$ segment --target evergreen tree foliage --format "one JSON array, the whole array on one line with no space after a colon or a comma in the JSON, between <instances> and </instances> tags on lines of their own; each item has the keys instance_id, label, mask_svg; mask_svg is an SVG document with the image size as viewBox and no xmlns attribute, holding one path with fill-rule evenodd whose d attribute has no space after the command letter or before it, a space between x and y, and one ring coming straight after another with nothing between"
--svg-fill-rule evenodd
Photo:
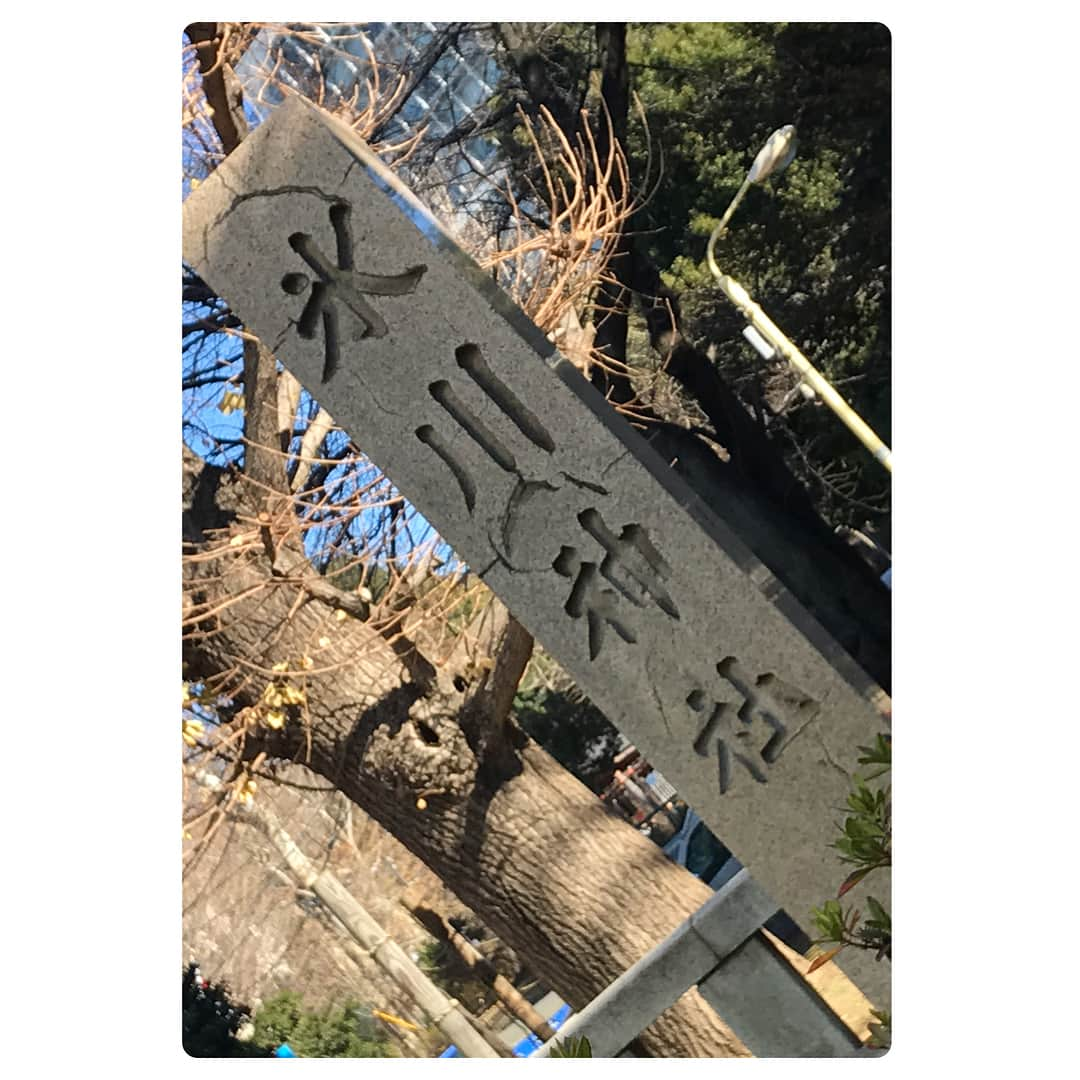
<instances>
[{"instance_id":1,"label":"evergreen tree foliage","mask_svg":"<svg viewBox=\"0 0 1080 1080\"><path fill-rule=\"evenodd\" d=\"M752 407L766 398L774 405L796 381L782 367L766 365L741 337L743 319L716 286L704 260L707 239L738 190L758 150L775 128L793 122L800 138L797 156L785 171L750 190L717 248L717 263L743 285L784 332L832 382L887 444L891 439L891 370L889 285L891 229L891 38L885 25L869 23L682 23L630 25L627 46L632 81L645 111L654 154L663 153L663 176L634 226L669 286L676 291L689 330ZM890 505L888 477L830 411L799 400L771 428L829 520L854 525L884 517ZM630 125L632 159L640 163L647 151L643 126Z\"/></svg>"},{"instance_id":2,"label":"evergreen tree foliage","mask_svg":"<svg viewBox=\"0 0 1080 1080\"><path fill-rule=\"evenodd\" d=\"M514 701L514 712L525 731L565 768L587 786L596 788L595 780L619 747L620 733L585 696L575 689L560 691L540 686L518 692Z\"/></svg>"},{"instance_id":3,"label":"evergreen tree foliage","mask_svg":"<svg viewBox=\"0 0 1080 1080\"><path fill-rule=\"evenodd\" d=\"M265 1002L255 1015L253 1043L270 1052L286 1042L298 1057L319 1058L368 1057L395 1057L390 1041L359 1002L351 999L318 1010L306 1008L301 994L293 991L283 991Z\"/></svg>"},{"instance_id":4,"label":"evergreen tree foliage","mask_svg":"<svg viewBox=\"0 0 1080 1080\"><path fill-rule=\"evenodd\" d=\"M643 205L630 224L637 248L654 264L680 313L685 337L710 356L725 380L758 416L830 524L887 526L891 503L889 476L831 411L798 395L796 378L781 361L764 362L742 336L743 319L717 286L705 262L706 243L771 132L790 123L798 130L798 153L787 169L750 190L716 249L717 263L740 283L887 444L891 442L890 267L891 257L891 34L878 23L627 23L626 48L628 86L642 110L631 109L626 144L633 192ZM577 106L586 105L597 136L606 126L599 93L597 34L589 24L521 25L502 30L507 61L519 60L493 105L528 84L526 112L546 104L566 129L574 127ZM523 187L543 182L514 115L503 119L499 145ZM632 314L626 359L642 373L635 384L653 383L661 360L650 347L642 309ZM679 408L663 398L653 406L680 423L701 421L692 401ZM530 46L509 49L519 36Z\"/></svg>"}]
</instances>

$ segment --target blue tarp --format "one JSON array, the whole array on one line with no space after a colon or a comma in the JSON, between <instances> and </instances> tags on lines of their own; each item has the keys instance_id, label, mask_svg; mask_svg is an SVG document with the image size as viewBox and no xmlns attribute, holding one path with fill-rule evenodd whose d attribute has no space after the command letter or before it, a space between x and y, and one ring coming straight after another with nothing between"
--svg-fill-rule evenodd
<instances>
[{"instance_id":1,"label":"blue tarp","mask_svg":"<svg viewBox=\"0 0 1080 1080\"><path fill-rule=\"evenodd\" d=\"M518 1057L526 1057L530 1056L543 1045L540 1039L535 1035L531 1033L513 1047L513 1054ZM549 1020L551 1027L556 1030L565 1022L571 1012L570 1005L563 1005ZM456 1046L451 1045L440 1054L439 1058L447 1058L460 1056Z\"/></svg>"},{"instance_id":2,"label":"blue tarp","mask_svg":"<svg viewBox=\"0 0 1080 1080\"><path fill-rule=\"evenodd\" d=\"M514 1055L518 1057L529 1057L544 1044L535 1034L531 1033L513 1047ZM570 1005L563 1005L550 1019L550 1024L553 1029L558 1030L571 1013Z\"/></svg>"}]
</instances>

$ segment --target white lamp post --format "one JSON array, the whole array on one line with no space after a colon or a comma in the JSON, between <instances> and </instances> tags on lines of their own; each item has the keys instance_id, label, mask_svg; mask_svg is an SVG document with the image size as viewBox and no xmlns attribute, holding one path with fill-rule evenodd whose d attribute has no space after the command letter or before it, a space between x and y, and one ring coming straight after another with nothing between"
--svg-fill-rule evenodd
<instances>
[{"instance_id":1,"label":"white lamp post","mask_svg":"<svg viewBox=\"0 0 1080 1080\"><path fill-rule=\"evenodd\" d=\"M752 184L759 183L783 170L796 155L796 131L794 125L787 125L774 131L756 157L739 190L710 237L706 254L708 266L724 293L748 320L749 325L744 332L751 343L766 360L778 353L785 358L801 377L803 385L818 395L840 418L885 468L891 472L891 450L845 401L828 381L775 325L736 280L720 270L715 261L714 252L716 243L726 230L730 218Z\"/></svg>"}]
</instances>

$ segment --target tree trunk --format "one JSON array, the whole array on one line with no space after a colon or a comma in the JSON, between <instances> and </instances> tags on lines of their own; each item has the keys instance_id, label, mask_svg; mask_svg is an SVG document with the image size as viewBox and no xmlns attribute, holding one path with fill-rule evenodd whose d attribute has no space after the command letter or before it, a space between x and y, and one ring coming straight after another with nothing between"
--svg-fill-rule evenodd
<instances>
[{"instance_id":1,"label":"tree trunk","mask_svg":"<svg viewBox=\"0 0 1080 1080\"><path fill-rule=\"evenodd\" d=\"M469 686L458 663L439 670L405 662L369 624L356 619L334 620L329 604L307 596L294 579L274 575L267 553L237 555L224 536L219 542L220 557L185 564L186 592L207 610L234 601L189 629L183 653L191 680L243 668L249 675L233 693L233 709L257 705L272 665L285 659L294 668L322 636L331 638L305 682L306 715L291 720L282 731L253 729L244 753L302 761L337 787L418 856L559 995L578 1010L711 896L707 886L669 861L653 844L606 810L595 796L523 734L504 712L528 653L514 623L495 600L491 602L499 620L487 631L486 652L502 658L495 671ZM185 536L192 539L232 519L234 535L252 527L236 523L256 516L260 500L253 485L215 470L185 453ZM746 1051L695 990L649 1029L641 1044L655 1056L736 1056Z\"/></svg>"},{"instance_id":2,"label":"tree trunk","mask_svg":"<svg viewBox=\"0 0 1080 1080\"><path fill-rule=\"evenodd\" d=\"M597 150L599 161L607 161L611 140L623 147L624 153L630 153L626 136L629 102L629 76L626 60L626 23L597 23L596 38L601 70L601 96L611 125L610 136L606 121L602 117L597 134ZM609 275L599 285L595 302L595 349L616 365L625 364L627 357L628 317L631 295L626 285L629 259L632 248L632 237L628 222L620 231L618 241L607 269ZM591 382L615 405L624 405L634 401L635 394L629 375L597 366L592 369ZM613 177L613 194L620 199L628 196L618 178Z\"/></svg>"}]
</instances>

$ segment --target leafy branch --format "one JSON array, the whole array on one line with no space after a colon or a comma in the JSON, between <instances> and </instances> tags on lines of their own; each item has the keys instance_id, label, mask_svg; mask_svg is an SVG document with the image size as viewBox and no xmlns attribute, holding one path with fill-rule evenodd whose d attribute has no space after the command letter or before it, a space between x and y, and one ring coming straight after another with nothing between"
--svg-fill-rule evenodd
<instances>
[{"instance_id":1,"label":"leafy branch","mask_svg":"<svg viewBox=\"0 0 1080 1080\"><path fill-rule=\"evenodd\" d=\"M877 960L891 959L891 915L872 895L865 898L865 913L854 907L844 910L839 899L876 870L891 866L891 786L871 788L869 783L884 776L891 770L891 735L878 734L873 747L860 747L859 765L870 767L856 779L846 801L847 815L840 829L841 835L831 846L839 852L841 860L855 867L839 887L837 896L812 911L811 917L820 935L815 941L808 973L815 971L848 947L873 950ZM879 1023L870 1025L873 1045L888 1046L891 1039L891 1015L874 1011Z\"/></svg>"},{"instance_id":2,"label":"leafy branch","mask_svg":"<svg viewBox=\"0 0 1080 1080\"><path fill-rule=\"evenodd\" d=\"M573 1057L593 1057L589 1039L584 1036L571 1036L552 1045L550 1057L568 1058Z\"/></svg>"}]
</instances>

